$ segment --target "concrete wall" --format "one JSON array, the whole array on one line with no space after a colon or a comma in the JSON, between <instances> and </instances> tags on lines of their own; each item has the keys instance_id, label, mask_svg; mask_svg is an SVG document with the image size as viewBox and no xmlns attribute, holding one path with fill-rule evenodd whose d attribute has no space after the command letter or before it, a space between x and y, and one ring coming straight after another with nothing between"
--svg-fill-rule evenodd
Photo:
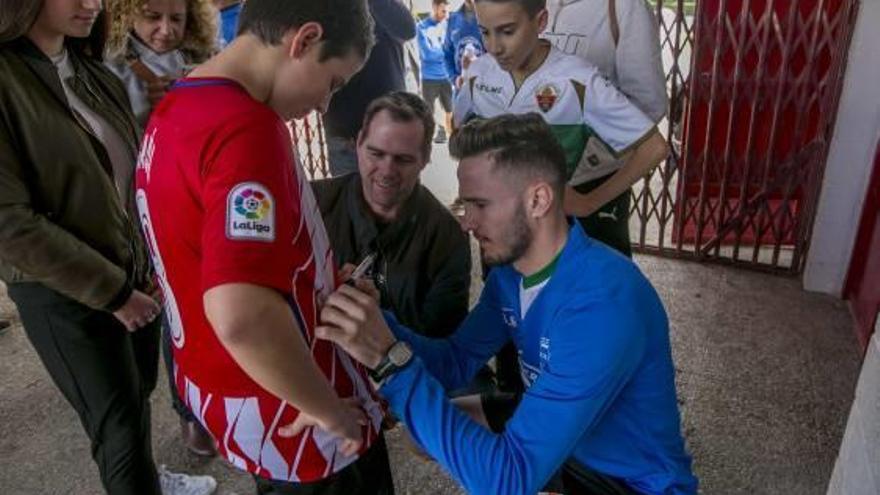
<instances>
[{"instance_id":1,"label":"concrete wall","mask_svg":"<svg viewBox=\"0 0 880 495\"><path fill-rule=\"evenodd\" d=\"M835 132L831 147L809 255L804 276L805 289L841 295L850 260L880 131L880 58L876 52L880 42L880 0L862 0L853 40ZM828 495L880 495L880 320L877 321L874 334L869 343L843 439L828 489Z\"/></svg>"},{"instance_id":2,"label":"concrete wall","mask_svg":"<svg viewBox=\"0 0 880 495\"><path fill-rule=\"evenodd\" d=\"M838 115L825 172L823 185L803 281L805 289L839 296L842 292L854 242L880 131L880 60L877 49L880 44L880 0L862 0L848 61Z\"/></svg>"},{"instance_id":3,"label":"concrete wall","mask_svg":"<svg viewBox=\"0 0 880 495\"><path fill-rule=\"evenodd\" d=\"M828 495L880 495L880 319L875 327L877 327L868 349L842 443L829 486Z\"/></svg>"}]
</instances>

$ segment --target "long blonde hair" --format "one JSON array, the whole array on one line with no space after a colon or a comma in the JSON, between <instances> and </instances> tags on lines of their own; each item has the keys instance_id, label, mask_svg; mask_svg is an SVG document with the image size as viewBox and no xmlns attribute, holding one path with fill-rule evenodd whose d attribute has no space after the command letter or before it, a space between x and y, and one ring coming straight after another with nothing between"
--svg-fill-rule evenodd
<instances>
[{"instance_id":1,"label":"long blonde hair","mask_svg":"<svg viewBox=\"0 0 880 495\"><path fill-rule=\"evenodd\" d=\"M217 11L210 0L186 0L187 15L182 43L178 49L182 52L187 63L201 63L211 56L216 50L217 36ZM106 46L106 54L109 59L119 59L125 57L127 50L129 37L133 31L135 21L141 13L146 0L110 0L108 7L110 18L110 31Z\"/></svg>"}]
</instances>

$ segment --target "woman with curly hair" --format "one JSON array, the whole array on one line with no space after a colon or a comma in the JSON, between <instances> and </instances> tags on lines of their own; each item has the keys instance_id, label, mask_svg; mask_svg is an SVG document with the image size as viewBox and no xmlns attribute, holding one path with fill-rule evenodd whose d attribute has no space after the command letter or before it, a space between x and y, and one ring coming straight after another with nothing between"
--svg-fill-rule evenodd
<instances>
[{"instance_id":1,"label":"woman with curly hair","mask_svg":"<svg viewBox=\"0 0 880 495\"><path fill-rule=\"evenodd\" d=\"M118 0L110 13L111 25L106 50L106 64L125 84L135 116L143 129L153 108L162 98L173 80L183 76L192 65L200 63L210 57L215 50L217 12L210 0ZM183 404L175 390L170 353L170 341L167 330L163 331L163 349L171 389L172 405L180 418L182 443L193 453L204 456L217 455L213 439L201 426L191 411Z\"/></svg>"},{"instance_id":2,"label":"woman with curly hair","mask_svg":"<svg viewBox=\"0 0 880 495\"><path fill-rule=\"evenodd\" d=\"M217 13L210 0L118 0L113 5L110 15L111 27L106 49L106 65L125 83L134 113L141 127L145 126L154 105L158 103L164 95L171 81L184 75L191 67L204 61L217 50Z\"/></svg>"}]
</instances>

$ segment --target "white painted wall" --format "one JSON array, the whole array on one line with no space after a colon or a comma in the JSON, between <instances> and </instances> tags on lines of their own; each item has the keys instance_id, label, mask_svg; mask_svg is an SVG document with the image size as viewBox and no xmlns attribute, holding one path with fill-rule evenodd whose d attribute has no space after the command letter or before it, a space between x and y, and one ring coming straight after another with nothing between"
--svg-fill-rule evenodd
<instances>
[{"instance_id":1,"label":"white painted wall","mask_svg":"<svg viewBox=\"0 0 880 495\"><path fill-rule=\"evenodd\" d=\"M827 495L880 495L880 330L874 334L869 344L842 442L829 485Z\"/></svg>"},{"instance_id":2,"label":"white painted wall","mask_svg":"<svg viewBox=\"0 0 880 495\"><path fill-rule=\"evenodd\" d=\"M880 0L862 0L849 61L843 96L825 178L811 250L804 278L804 288L840 295L844 283L875 151L880 130L880 55L876 49L880 44ZM827 491L827 495L880 495L880 319L877 320L874 334L869 343L844 435Z\"/></svg>"},{"instance_id":3,"label":"white painted wall","mask_svg":"<svg viewBox=\"0 0 880 495\"><path fill-rule=\"evenodd\" d=\"M823 185L803 280L805 290L841 295L853 247L880 131L880 28L880 0L862 0L849 56L837 119L825 172Z\"/></svg>"}]
</instances>

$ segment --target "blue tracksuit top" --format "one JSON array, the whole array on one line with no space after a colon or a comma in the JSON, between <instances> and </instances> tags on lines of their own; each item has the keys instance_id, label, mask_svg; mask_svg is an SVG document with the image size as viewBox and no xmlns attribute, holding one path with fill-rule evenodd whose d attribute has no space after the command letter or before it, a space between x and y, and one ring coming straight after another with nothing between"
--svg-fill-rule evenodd
<instances>
[{"instance_id":1,"label":"blue tracksuit top","mask_svg":"<svg viewBox=\"0 0 880 495\"><path fill-rule=\"evenodd\" d=\"M417 35L421 69L421 79L424 81L441 81L446 82L448 79L444 58L443 46L447 24L446 20L439 22L429 16L418 23L417 28Z\"/></svg>"},{"instance_id":2,"label":"blue tracksuit top","mask_svg":"<svg viewBox=\"0 0 880 495\"><path fill-rule=\"evenodd\" d=\"M443 47L447 74L452 84L461 73L461 59L468 45L472 45L476 57L486 52L477 20L474 12L467 13L464 5L450 14L447 21L447 28Z\"/></svg>"},{"instance_id":3,"label":"blue tracksuit top","mask_svg":"<svg viewBox=\"0 0 880 495\"><path fill-rule=\"evenodd\" d=\"M570 458L594 470L624 480L633 490L648 494L696 494L697 484L681 433L666 313L657 294L632 261L587 236L575 221L553 275L524 316L520 317L519 290L522 276L508 265L492 269L479 301L457 332L447 340L421 337L397 323L389 313L385 315L396 337L411 344L416 356L411 364L391 377L379 390L416 439L468 492L481 495L534 494ZM473 421L448 401L445 392L466 385L475 373L511 337L518 348L527 390L503 434L495 434Z\"/></svg>"},{"instance_id":4,"label":"blue tracksuit top","mask_svg":"<svg viewBox=\"0 0 880 495\"><path fill-rule=\"evenodd\" d=\"M228 45L235 37L237 29L238 21L242 7L242 3L240 2L226 7L220 10L220 32L222 40L222 47Z\"/></svg>"}]
</instances>

